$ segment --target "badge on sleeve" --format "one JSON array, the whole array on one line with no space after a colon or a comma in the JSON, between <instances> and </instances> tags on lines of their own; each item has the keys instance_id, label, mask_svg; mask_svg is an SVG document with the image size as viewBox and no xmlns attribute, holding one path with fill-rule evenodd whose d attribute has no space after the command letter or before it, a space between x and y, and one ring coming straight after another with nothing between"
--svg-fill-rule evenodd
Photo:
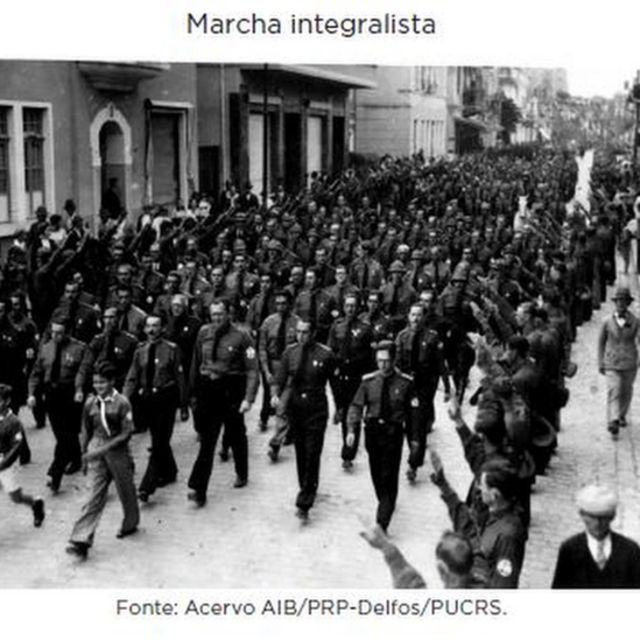
<instances>
[{"instance_id":1,"label":"badge on sleeve","mask_svg":"<svg viewBox=\"0 0 640 640\"><path fill-rule=\"evenodd\" d=\"M414 397L411 401L411 406L412 408L416 408L419 407L419 401L417 397Z\"/></svg>"},{"instance_id":2,"label":"badge on sleeve","mask_svg":"<svg viewBox=\"0 0 640 640\"><path fill-rule=\"evenodd\" d=\"M246 351L246 353L247 359L251 360L255 359L256 353L255 349L251 346L249 346Z\"/></svg>"},{"instance_id":3,"label":"badge on sleeve","mask_svg":"<svg viewBox=\"0 0 640 640\"><path fill-rule=\"evenodd\" d=\"M132 422L133 420L133 416L132 411L128 411L125 417L126 420Z\"/></svg>"},{"instance_id":4,"label":"badge on sleeve","mask_svg":"<svg viewBox=\"0 0 640 640\"><path fill-rule=\"evenodd\" d=\"M504 578L507 578L511 576L513 572L513 566L511 561L505 558L498 560L497 567L497 571L500 576Z\"/></svg>"}]
</instances>

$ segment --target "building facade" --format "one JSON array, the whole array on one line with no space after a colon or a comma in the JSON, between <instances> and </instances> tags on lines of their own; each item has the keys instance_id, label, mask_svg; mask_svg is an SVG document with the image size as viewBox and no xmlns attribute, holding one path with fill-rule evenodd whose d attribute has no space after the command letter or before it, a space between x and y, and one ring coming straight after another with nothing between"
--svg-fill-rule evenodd
<instances>
[{"instance_id":1,"label":"building facade","mask_svg":"<svg viewBox=\"0 0 640 640\"><path fill-rule=\"evenodd\" d=\"M50 211L60 212L65 199L74 199L82 216L92 221L100 210L103 195L111 183L124 208L135 215L147 204L171 204L187 198L197 176L197 148L194 142L196 119L196 67L190 64L23 61L0 61L0 235L5 237L27 224L38 206L43 205Z\"/></svg>"}]
</instances>

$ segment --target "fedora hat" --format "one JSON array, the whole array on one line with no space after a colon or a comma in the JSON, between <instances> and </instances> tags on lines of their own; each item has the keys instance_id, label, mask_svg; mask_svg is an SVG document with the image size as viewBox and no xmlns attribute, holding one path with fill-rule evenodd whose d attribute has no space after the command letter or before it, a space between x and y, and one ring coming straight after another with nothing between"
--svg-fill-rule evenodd
<instances>
[{"instance_id":1,"label":"fedora hat","mask_svg":"<svg viewBox=\"0 0 640 640\"><path fill-rule=\"evenodd\" d=\"M628 287L620 287L616 289L616 290L612 298L613 301L620 299L625 299L629 301L633 301L635 299L631 295L630 291Z\"/></svg>"}]
</instances>

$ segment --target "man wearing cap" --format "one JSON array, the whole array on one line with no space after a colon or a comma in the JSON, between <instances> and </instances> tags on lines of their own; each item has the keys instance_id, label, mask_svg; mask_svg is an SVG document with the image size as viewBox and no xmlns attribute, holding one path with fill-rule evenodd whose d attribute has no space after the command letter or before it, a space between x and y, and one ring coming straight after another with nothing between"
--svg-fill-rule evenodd
<instances>
[{"instance_id":1,"label":"man wearing cap","mask_svg":"<svg viewBox=\"0 0 640 640\"><path fill-rule=\"evenodd\" d=\"M612 436L616 439L620 427L626 427L626 416L630 406L638 364L638 343L640 339L640 322L628 309L633 300L628 288L622 287L617 289L613 297L615 311L602 325L598 342L598 362L599 372L607 377L607 427Z\"/></svg>"},{"instance_id":2,"label":"man wearing cap","mask_svg":"<svg viewBox=\"0 0 640 640\"><path fill-rule=\"evenodd\" d=\"M560 547L551 588L640 588L640 548L634 541L611 530L610 526L616 514L617 498L614 492L607 487L593 484L580 489L576 500L579 513L585 527L585 532L577 534L564 541Z\"/></svg>"},{"instance_id":3,"label":"man wearing cap","mask_svg":"<svg viewBox=\"0 0 640 640\"><path fill-rule=\"evenodd\" d=\"M411 305L417 299L417 295L413 287L404 280L405 268L401 261L396 260L390 265L389 270L390 281L381 288L381 292L383 309L390 319L394 335L398 333L404 325Z\"/></svg>"}]
</instances>

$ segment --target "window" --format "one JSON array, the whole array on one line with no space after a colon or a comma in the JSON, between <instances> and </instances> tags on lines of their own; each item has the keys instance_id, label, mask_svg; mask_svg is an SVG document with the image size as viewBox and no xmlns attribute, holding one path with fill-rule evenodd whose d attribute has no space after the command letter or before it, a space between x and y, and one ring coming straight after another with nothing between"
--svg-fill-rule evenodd
<instances>
[{"instance_id":1,"label":"window","mask_svg":"<svg viewBox=\"0 0 640 640\"><path fill-rule=\"evenodd\" d=\"M24 159L25 189L27 200L27 208L29 213L33 213L37 207L45 203L44 149L45 138L43 132L44 110L35 108L23 108L23 117Z\"/></svg>"},{"instance_id":2,"label":"window","mask_svg":"<svg viewBox=\"0 0 640 640\"><path fill-rule=\"evenodd\" d=\"M10 147L9 124L9 109L6 107L0 107L0 222L6 222L10 220Z\"/></svg>"}]
</instances>

